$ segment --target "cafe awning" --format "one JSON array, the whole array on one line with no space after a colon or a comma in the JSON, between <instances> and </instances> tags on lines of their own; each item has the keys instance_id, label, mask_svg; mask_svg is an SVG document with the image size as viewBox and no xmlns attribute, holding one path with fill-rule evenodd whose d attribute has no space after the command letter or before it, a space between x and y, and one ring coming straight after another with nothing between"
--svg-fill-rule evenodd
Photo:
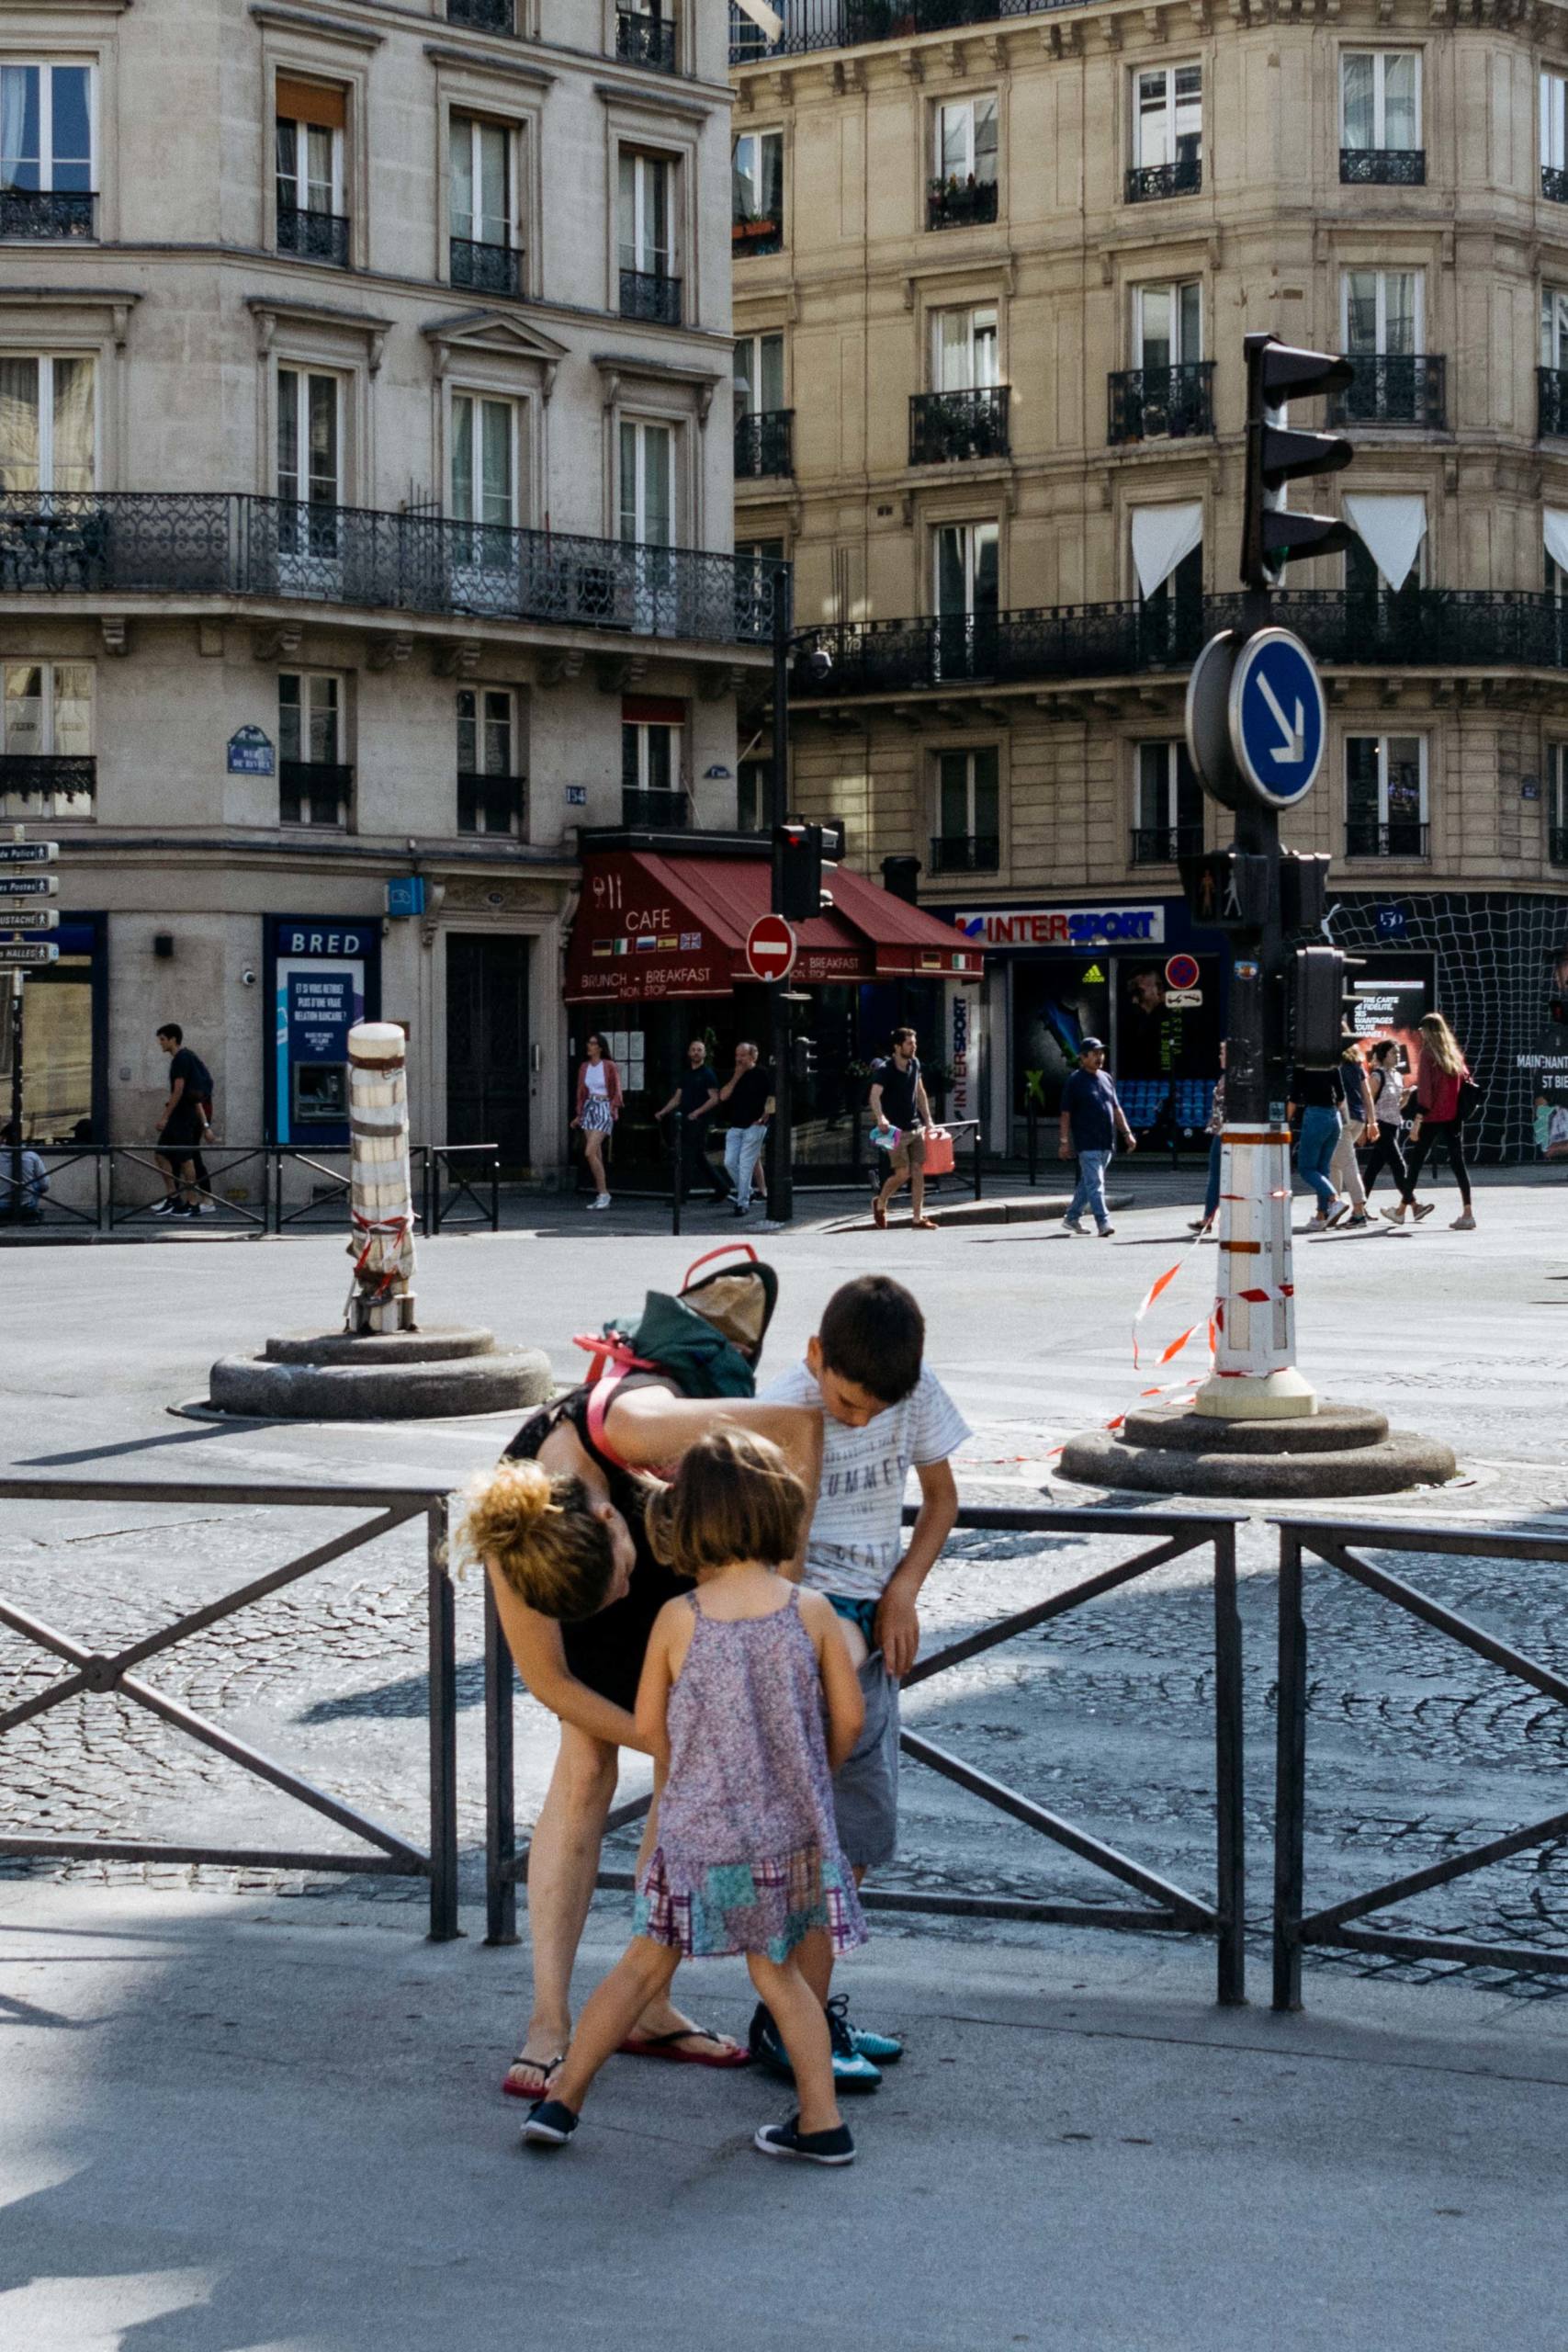
<instances>
[{"instance_id":1,"label":"cafe awning","mask_svg":"<svg viewBox=\"0 0 1568 2352\"><path fill-rule=\"evenodd\" d=\"M638 1001L720 996L752 978L745 959L745 942L752 923L770 908L771 862L768 856L685 854L651 850L609 849L585 853L581 896L567 952L566 1001ZM833 908L795 926L801 946L791 985L851 984L895 976L979 978L983 959L979 950L952 927L842 865L829 876Z\"/></svg>"}]
</instances>

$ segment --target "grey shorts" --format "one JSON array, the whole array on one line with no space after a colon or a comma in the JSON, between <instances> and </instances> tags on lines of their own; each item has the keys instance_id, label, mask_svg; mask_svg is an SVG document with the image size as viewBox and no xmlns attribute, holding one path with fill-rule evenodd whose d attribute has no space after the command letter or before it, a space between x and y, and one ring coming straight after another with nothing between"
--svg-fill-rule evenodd
<instances>
[{"instance_id":1,"label":"grey shorts","mask_svg":"<svg viewBox=\"0 0 1568 2352\"><path fill-rule=\"evenodd\" d=\"M833 1781L838 1835L846 1859L854 1867L872 1868L892 1860L897 1845L899 1747L899 1686L887 1675L882 1655L875 1651L858 1668L865 1715L863 1729L853 1751Z\"/></svg>"}]
</instances>

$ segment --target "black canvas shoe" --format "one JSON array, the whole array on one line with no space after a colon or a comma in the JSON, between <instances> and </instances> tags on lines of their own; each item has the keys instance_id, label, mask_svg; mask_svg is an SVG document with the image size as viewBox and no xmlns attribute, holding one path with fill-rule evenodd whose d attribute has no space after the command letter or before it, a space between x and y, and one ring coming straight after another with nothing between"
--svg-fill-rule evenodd
<instances>
[{"instance_id":1,"label":"black canvas shoe","mask_svg":"<svg viewBox=\"0 0 1568 2352\"><path fill-rule=\"evenodd\" d=\"M578 2127L580 2117L561 2101L547 2098L534 2107L522 2129L521 2138L523 2144L552 2148L565 2146Z\"/></svg>"},{"instance_id":2,"label":"black canvas shoe","mask_svg":"<svg viewBox=\"0 0 1568 2352\"><path fill-rule=\"evenodd\" d=\"M854 2162L855 2147L849 2128L841 2124L830 2131L807 2134L800 2132L798 2113L785 2123L761 2126L754 2136L753 2146L768 2156L784 2157L828 2166L845 2166Z\"/></svg>"}]
</instances>

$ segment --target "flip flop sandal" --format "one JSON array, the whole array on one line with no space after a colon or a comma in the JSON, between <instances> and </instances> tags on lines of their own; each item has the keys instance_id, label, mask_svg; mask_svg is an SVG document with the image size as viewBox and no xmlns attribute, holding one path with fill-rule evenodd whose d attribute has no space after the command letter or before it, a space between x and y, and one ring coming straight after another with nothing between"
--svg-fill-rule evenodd
<instances>
[{"instance_id":1,"label":"flip flop sandal","mask_svg":"<svg viewBox=\"0 0 1568 2352\"><path fill-rule=\"evenodd\" d=\"M718 2042L725 2039L703 2028L693 2026L657 2035L629 2036L619 2045L619 2053L724 2070L748 2066L751 2062L750 2051L740 2046L709 2054L678 2046L694 2039Z\"/></svg>"},{"instance_id":2,"label":"flip flop sandal","mask_svg":"<svg viewBox=\"0 0 1568 2352\"><path fill-rule=\"evenodd\" d=\"M503 2095L522 2098L536 2103L547 2098L549 2078L564 2061L565 2052L561 2052L546 2061L533 2061L521 2054L514 2060L502 2086ZM536 2086L524 2086L513 2082L512 2076L518 2067L525 2067L540 2078Z\"/></svg>"}]
</instances>

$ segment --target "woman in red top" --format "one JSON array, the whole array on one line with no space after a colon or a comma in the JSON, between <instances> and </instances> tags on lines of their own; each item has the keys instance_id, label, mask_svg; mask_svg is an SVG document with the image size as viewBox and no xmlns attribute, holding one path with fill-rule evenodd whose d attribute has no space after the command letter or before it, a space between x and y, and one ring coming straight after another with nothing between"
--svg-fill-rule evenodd
<instances>
[{"instance_id":1,"label":"woman in red top","mask_svg":"<svg viewBox=\"0 0 1568 2352\"><path fill-rule=\"evenodd\" d=\"M1430 1213L1432 1204L1416 1204L1415 1188L1429 1153L1439 1144L1445 1150L1461 1197L1461 1215L1451 1223L1454 1230L1474 1230L1470 1179L1462 1147L1461 1090L1470 1080L1470 1071L1455 1035L1441 1014L1430 1013L1419 1023L1420 1051L1416 1084L1418 1110L1411 1129L1412 1150L1398 1207L1382 1211L1390 1221L1401 1224L1408 1208L1418 1219Z\"/></svg>"},{"instance_id":2,"label":"woman in red top","mask_svg":"<svg viewBox=\"0 0 1568 2352\"><path fill-rule=\"evenodd\" d=\"M604 1160L604 1145L621 1112L623 1102L621 1084L615 1064L606 1057L602 1037L595 1034L587 1037L584 1059L578 1071L575 1111L572 1125L583 1132L585 1156L596 1194L590 1206L604 1211L610 1206Z\"/></svg>"}]
</instances>

